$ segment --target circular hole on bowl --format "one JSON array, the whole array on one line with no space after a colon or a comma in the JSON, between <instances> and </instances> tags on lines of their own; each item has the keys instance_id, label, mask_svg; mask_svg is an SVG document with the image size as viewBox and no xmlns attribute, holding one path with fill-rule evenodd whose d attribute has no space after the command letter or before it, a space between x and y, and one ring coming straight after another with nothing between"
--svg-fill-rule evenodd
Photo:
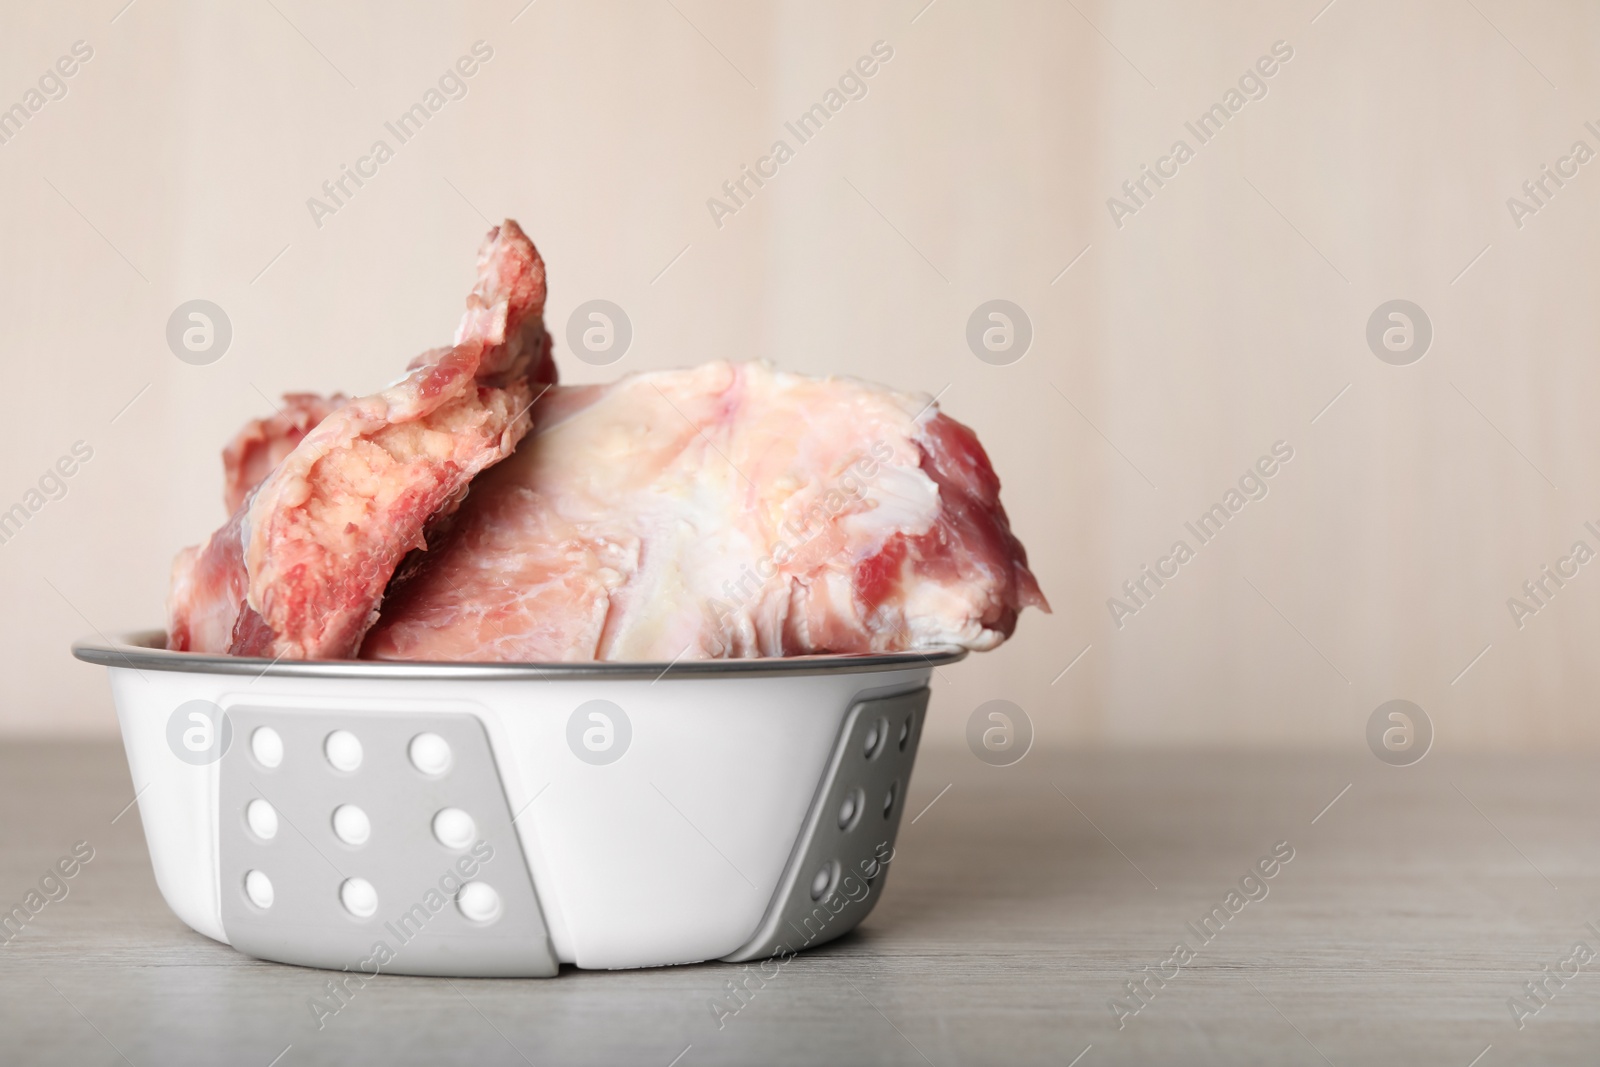
<instances>
[{"instance_id":1,"label":"circular hole on bowl","mask_svg":"<svg viewBox=\"0 0 1600 1067\"><path fill-rule=\"evenodd\" d=\"M279 826L279 819L276 811L270 803L263 799L257 797L248 803L245 810L246 822L252 833L261 840L271 840L276 836Z\"/></svg>"},{"instance_id":2,"label":"circular hole on bowl","mask_svg":"<svg viewBox=\"0 0 1600 1067\"><path fill-rule=\"evenodd\" d=\"M902 724L899 735L898 742L898 747L901 752L905 750L909 739L911 722L909 718Z\"/></svg>"},{"instance_id":3,"label":"circular hole on bowl","mask_svg":"<svg viewBox=\"0 0 1600 1067\"><path fill-rule=\"evenodd\" d=\"M339 887L339 897L342 904L349 913L358 918L369 918L376 912L378 901L376 890L368 880L358 877L354 877L345 880Z\"/></svg>"},{"instance_id":4,"label":"circular hole on bowl","mask_svg":"<svg viewBox=\"0 0 1600 1067\"><path fill-rule=\"evenodd\" d=\"M810 894L812 899L819 902L831 896L837 883L840 869L838 860L829 860L819 867L813 876L810 886Z\"/></svg>"},{"instance_id":5,"label":"circular hole on bowl","mask_svg":"<svg viewBox=\"0 0 1600 1067\"><path fill-rule=\"evenodd\" d=\"M358 846L363 844L370 838L371 824L368 815L358 806L347 804L335 808L332 817L332 826L337 837L347 845Z\"/></svg>"},{"instance_id":6,"label":"circular hole on bowl","mask_svg":"<svg viewBox=\"0 0 1600 1067\"><path fill-rule=\"evenodd\" d=\"M264 726L253 731L250 741L251 751L258 764L267 769L275 769L281 764L284 753L283 743L280 735L273 728Z\"/></svg>"},{"instance_id":7,"label":"circular hole on bowl","mask_svg":"<svg viewBox=\"0 0 1600 1067\"><path fill-rule=\"evenodd\" d=\"M889 818L893 809L895 803L898 783L892 783L885 795L883 803L883 815L885 819Z\"/></svg>"},{"instance_id":8,"label":"circular hole on bowl","mask_svg":"<svg viewBox=\"0 0 1600 1067\"><path fill-rule=\"evenodd\" d=\"M869 728L864 740L863 751L865 758L869 760L874 759L881 753L887 738L888 730L888 725L886 720L880 717Z\"/></svg>"},{"instance_id":9,"label":"circular hole on bowl","mask_svg":"<svg viewBox=\"0 0 1600 1067\"><path fill-rule=\"evenodd\" d=\"M363 757L363 750L360 740L352 733L345 730L336 730L327 736L324 743L324 753L329 763L336 769L346 772L352 772L360 767Z\"/></svg>"},{"instance_id":10,"label":"circular hole on bowl","mask_svg":"<svg viewBox=\"0 0 1600 1067\"><path fill-rule=\"evenodd\" d=\"M251 870L246 873L244 880L244 889L249 900L259 908L266 909L271 908L275 898L273 886L268 876L260 870Z\"/></svg>"},{"instance_id":11,"label":"circular hole on bowl","mask_svg":"<svg viewBox=\"0 0 1600 1067\"><path fill-rule=\"evenodd\" d=\"M430 776L442 775L451 767L452 753L448 742L437 733L427 732L418 735L412 739L408 747L408 755L412 764L420 773Z\"/></svg>"},{"instance_id":12,"label":"circular hole on bowl","mask_svg":"<svg viewBox=\"0 0 1600 1067\"><path fill-rule=\"evenodd\" d=\"M854 827L859 820L860 815L865 806L865 799L863 790L858 787L849 792L841 803L838 813L838 820L841 830L848 830Z\"/></svg>"},{"instance_id":13,"label":"circular hole on bowl","mask_svg":"<svg viewBox=\"0 0 1600 1067\"><path fill-rule=\"evenodd\" d=\"M486 882L474 881L464 884L457 895L456 903L461 914L470 921L477 923L490 923L500 916L501 902L498 893Z\"/></svg>"},{"instance_id":14,"label":"circular hole on bowl","mask_svg":"<svg viewBox=\"0 0 1600 1067\"><path fill-rule=\"evenodd\" d=\"M476 836L475 822L469 814L461 809L452 807L440 810L432 819L432 831L436 839L447 848L455 850L464 849L471 845Z\"/></svg>"}]
</instances>

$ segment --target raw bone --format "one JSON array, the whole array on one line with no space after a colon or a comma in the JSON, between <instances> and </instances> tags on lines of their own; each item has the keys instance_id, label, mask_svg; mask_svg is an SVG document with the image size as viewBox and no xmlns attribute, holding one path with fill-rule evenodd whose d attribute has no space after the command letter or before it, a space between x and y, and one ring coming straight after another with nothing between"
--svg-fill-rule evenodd
<instances>
[{"instance_id":1,"label":"raw bone","mask_svg":"<svg viewBox=\"0 0 1600 1067\"><path fill-rule=\"evenodd\" d=\"M308 431L204 545L184 550L175 563L169 602L169 648L296 659L349 659L377 617L378 604L395 569L410 550L419 549L459 505L475 475L509 455L530 426L528 410L539 391L555 381L555 369L542 319L546 290L543 260L514 221L493 229L479 254L479 275L452 347L432 350L412 362L405 377L383 392L342 403Z\"/></svg>"}]
</instances>

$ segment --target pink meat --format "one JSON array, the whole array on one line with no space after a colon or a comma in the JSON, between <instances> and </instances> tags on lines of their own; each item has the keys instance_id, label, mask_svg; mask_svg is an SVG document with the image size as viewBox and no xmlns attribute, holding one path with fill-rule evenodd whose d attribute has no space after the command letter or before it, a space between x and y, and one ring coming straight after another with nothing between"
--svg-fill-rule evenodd
<instances>
[{"instance_id":1,"label":"pink meat","mask_svg":"<svg viewBox=\"0 0 1600 1067\"><path fill-rule=\"evenodd\" d=\"M712 363L694 369L629 376L611 385L555 389L534 408L536 429L511 459L478 478L450 533L406 580L398 582L361 651L364 658L420 660L656 660L898 650L950 645L986 650L1006 639L1026 605L1049 610L999 500L999 482L974 434L926 400L849 379L816 380L774 371L764 364Z\"/></svg>"},{"instance_id":2,"label":"pink meat","mask_svg":"<svg viewBox=\"0 0 1600 1067\"><path fill-rule=\"evenodd\" d=\"M404 379L380 393L345 402L301 432L300 438L251 494L247 489L232 518L203 545L183 551L176 562L169 600L169 648L306 659L352 657L375 618L385 588L406 552L426 547L429 535L458 507L475 475L509 455L530 426L528 411L538 392L555 382L555 369L542 319L546 289L544 263L517 224L509 220L490 232L479 256L479 277L452 347L432 350L412 362ZM265 462L241 455L239 486L248 479L247 467Z\"/></svg>"},{"instance_id":3,"label":"pink meat","mask_svg":"<svg viewBox=\"0 0 1600 1067\"><path fill-rule=\"evenodd\" d=\"M293 393L284 395L282 408L272 416L251 420L223 450L225 505L230 515L237 511L251 492L291 453L308 432L333 412L349 402L349 398L340 393L328 398L312 393Z\"/></svg>"}]
</instances>

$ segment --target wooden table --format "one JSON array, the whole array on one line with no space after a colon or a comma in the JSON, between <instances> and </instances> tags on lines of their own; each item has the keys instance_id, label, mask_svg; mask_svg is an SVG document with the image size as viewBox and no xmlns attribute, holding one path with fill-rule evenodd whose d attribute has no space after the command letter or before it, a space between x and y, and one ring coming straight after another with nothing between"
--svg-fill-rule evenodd
<instances>
[{"instance_id":1,"label":"wooden table","mask_svg":"<svg viewBox=\"0 0 1600 1067\"><path fill-rule=\"evenodd\" d=\"M1203 752L1093 754L1035 751L1013 768L990 768L964 750L925 751L910 793L907 822L883 902L855 935L793 960L719 1029L710 1006L736 969L720 964L614 973L567 970L556 980L377 979L319 1032L306 1001L321 990L321 972L255 961L190 931L169 913L155 889L136 812L116 818L133 794L120 749L106 744L9 745L0 750L0 899L9 910L76 841L89 841L95 856L0 954L0 1062L89 1065L441 1063L502 1064L1038 1064L1420 1064L1597 1063L1600 1047L1600 955L1517 1025L1507 1001L1570 957L1576 940L1599 952L1600 840L1600 784L1590 755L1467 757L1436 751L1413 768L1388 767L1364 751L1340 755ZM1258 897L1229 914L1227 894L1280 841L1294 858L1245 888ZM1214 905L1228 918L1208 944L1195 931ZM1180 940L1194 953L1187 963L1169 963ZM1125 990L1131 980L1146 980L1143 1003Z\"/></svg>"}]
</instances>

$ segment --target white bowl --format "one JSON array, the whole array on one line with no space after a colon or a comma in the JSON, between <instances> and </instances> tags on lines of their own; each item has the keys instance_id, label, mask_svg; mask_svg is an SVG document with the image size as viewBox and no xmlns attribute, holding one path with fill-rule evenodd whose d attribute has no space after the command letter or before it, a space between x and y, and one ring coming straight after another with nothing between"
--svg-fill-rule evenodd
<instances>
[{"instance_id":1,"label":"white bowl","mask_svg":"<svg viewBox=\"0 0 1600 1067\"><path fill-rule=\"evenodd\" d=\"M827 941L857 924L880 895L916 747L932 668L964 657L964 650L674 663L497 664L279 661L165 651L163 633L147 630L112 642L80 641L73 654L107 669L157 882L172 911L196 931L264 958L325 967L457 975L549 974L562 962L586 968L624 968L776 954ZM363 948L381 939L396 950L378 965Z\"/></svg>"}]
</instances>

